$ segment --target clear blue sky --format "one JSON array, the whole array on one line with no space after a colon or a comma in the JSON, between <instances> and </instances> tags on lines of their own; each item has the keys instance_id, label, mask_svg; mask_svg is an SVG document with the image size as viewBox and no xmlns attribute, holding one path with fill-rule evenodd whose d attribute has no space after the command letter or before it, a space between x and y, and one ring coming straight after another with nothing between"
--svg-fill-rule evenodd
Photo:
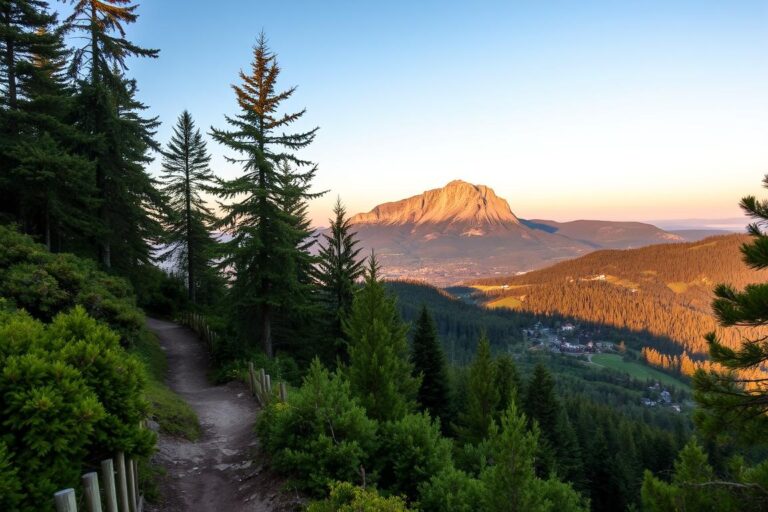
<instances>
[{"instance_id":1,"label":"clear blue sky","mask_svg":"<svg viewBox=\"0 0 768 512\"><path fill-rule=\"evenodd\" d=\"M252 45L263 28L282 66L281 84L299 86L291 107L307 107L306 123L321 127L316 143L304 155L319 162L318 189L330 189L329 195L311 205L316 221L327 219L332 201L340 194L352 213L440 186L456 178L492 186L520 216L566 220L579 218L638 219L738 216L737 201L745 193L760 193L760 181L768 169L768 1L477 1L221 1L143 0L139 9L140 20L129 29L129 37L142 45L161 49L159 60L130 61L131 74L138 79L142 98L164 122L158 138L164 142L179 112L189 108L200 127L223 126L223 114L236 111L230 85L250 62ZM216 172L229 177L238 171L223 160L223 149L210 142Z\"/></svg>"}]
</instances>

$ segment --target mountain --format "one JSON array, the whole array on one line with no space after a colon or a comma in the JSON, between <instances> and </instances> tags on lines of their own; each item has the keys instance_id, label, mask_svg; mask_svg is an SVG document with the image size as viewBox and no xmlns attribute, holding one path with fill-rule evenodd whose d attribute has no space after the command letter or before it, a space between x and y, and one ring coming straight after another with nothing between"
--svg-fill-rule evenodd
<instances>
[{"instance_id":1,"label":"mountain","mask_svg":"<svg viewBox=\"0 0 768 512\"><path fill-rule=\"evenodd\" d=\"M655 245L631 250L603 250L522 275L515 275L475 281L474 286L479 290L478 297L489 307L505 307L533 313L558 314L599 324L628 329L671 340L675 346L663 348L662 352L679 356L678 364L687 357L700 360L708 350L703 335L717 329L725 341L735 346L739 342L741 334L748 335L747 330L719 329L710 308L715 284L726 283L741 288L750 283L768 281L768 270L756 271L743 264L740 246L750 239L745 235L728 235L709 238L698 242Z\"/></svg>"},{"instance_id":2,"label":"mountain","mask_svg":"<svg viewBox=\"0 0 768 512\"><path fill-rule=\"evenodd\" d=\"M375 250L383 265L384 275L391 278L420 278L439 285L447 285L481 277L529 271L565 259L577 257L601 248L629 248L684 239L649 224L600 221L579 221L564 223L542 220L529 221L516 217L506 200L500 197L489 187L455 180L442 187L405 199L378 205L369 212L354 215L351 220L362 246L367 250Z\"/></svg>"}]
</instances>

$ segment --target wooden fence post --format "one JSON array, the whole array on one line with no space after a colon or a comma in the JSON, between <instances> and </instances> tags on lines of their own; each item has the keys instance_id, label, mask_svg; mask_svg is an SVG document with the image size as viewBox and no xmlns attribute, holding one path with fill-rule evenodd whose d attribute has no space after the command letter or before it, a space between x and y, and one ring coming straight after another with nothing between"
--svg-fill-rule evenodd
<instances>
[{"instance_id":1,"label":"wooden fence post","mask_svg":"<svg viewBox=\"0 0 768 512\"><path fill-rule=\"evenodd\" d=\"M118 512L118 505L114 473L113 459L106 459L101 462L102 476L105 488L105 499L108 512Z\"/></svg>"},{"instance_id":2,"label":"wooden fence post","mask_svg":"<svg viewBox=\"0 0 768 512\"><path fill-rule=\"evenodd\" d=\"M279 389L280 399L283 402L287 402L287 395L288 397L286 383L282 380L279 385Z\"/></svg>"},{"instance_id":3,"label":"wooden fence post","mask_svg":"<svg viewBox=\"0 0 768 512\"><path fill-rule=\"evenodd\" d=\"M272 390L271 381L271 377L268 373L266 376L266 388L268 395L271 395Z\"/></svg>"},{"instance_id":4,"label":"wooden fence post","mask_svg":"<svg viewBox=\"0 0 768 512\"><path fill-rule=\"evenodd\" d=\"M133 464L131 459L128 459L126 466L127 481L129 504L131 512L137 512L137 503L136 490L135 477L133 469Z\"/></svg>"},{"instance_id":5,"label":"wooden fence post","mask_svg":"<svg viewBox=\"0 0 768 512\"><path fill-rule=\"evenodd\" d=\"M129 511L129 500L125 460L123 452L118 452L117 457L117 464L118 482L121 507L122 511Z\"/></svg>"},{"instance_id":6,"label":"wooden fence post","mask_svg":"<svg viewBox=\"0 0 768 512\"><path fill-rule=\"evenodd\" d=\"M88 512L102 512L100 491L99 488L98 476L96 472L91 472L83 475L82 479L86 504L88 508Z\"/></svg>"},{"instance_id":7,"label":"wooden fence post","mask_svg":"<svg viewBox=\"0 0 768 512\"><path fill-rule=\"evenodd\" d=\"M77 512L77 509L74 489L69 488L59 491L54 494L54 499L57 512Z\"/></svg>"},{"instance_id":8,"label":"wooden fence post","mask_svg":"<svg viewBox=\"0 0 768 512\"><path fill-rule=\"evenodd\" d=\"M140 498L140 494L138 474L138 462L133 458L130 462L130 464L133 476L134 486L134 495L136 503L136 508L137 512L140 510L139 504Z\"/></svg>"},{"instance_id":9,"label":"wooden fence post","mask_svg":"<svg viewBox=\"0 0 768 512\"><path fill-rule=\"evenodd\" d=\"M248 385L252 395L256 395L256 390L254 384L254 367L253 362L249 362L248 365Z\"/></svg>"}]
</instances>

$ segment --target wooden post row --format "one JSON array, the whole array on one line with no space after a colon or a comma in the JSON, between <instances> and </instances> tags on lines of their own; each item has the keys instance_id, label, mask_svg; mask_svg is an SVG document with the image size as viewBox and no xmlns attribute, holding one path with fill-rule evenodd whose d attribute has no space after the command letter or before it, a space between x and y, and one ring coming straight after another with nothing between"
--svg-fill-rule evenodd
<instances>
[{"instance_id":1,"label":"wooden post row","mask_svg":"<svg viewBox=\"0 0 768 512\"><path fill-rule=\"evenodd\" d=\"M86 503L89 512L102 512L101 501L101 497L99 487L98 476L96 472L91 472L82 476L83 485Z\"/></svg>"},{"instance_id":2,"label":"wooden post row","mask_svg":"<svg viewBox=\"0 0 768 512\"><path fill-rule=\"evenodd\" d=\"M102 474L102 478L104 482L105 492L105 499L107 507L107 512L118 512L118 504L114 473L114 465L112 459L108 459L101 462Z\"/></svg>"}]
</instances>

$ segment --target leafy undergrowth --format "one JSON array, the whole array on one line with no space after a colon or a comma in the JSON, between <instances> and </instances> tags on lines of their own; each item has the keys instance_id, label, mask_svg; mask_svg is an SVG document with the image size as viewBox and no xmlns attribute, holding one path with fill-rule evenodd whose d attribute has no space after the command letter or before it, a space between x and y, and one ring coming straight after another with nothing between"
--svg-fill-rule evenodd
<instances>
[{"instance_id":1,"label":"leafy undergrowth","mask_svg":"<svg viewBox=\"0 0 768 512\"><path fill-rule=\"evenodd\" d=\"M167 362L166 357L155 336L148 331L144 331L136 343L133 351L144 363L147 369L146 399L151 403L150 415L157 422L162 433L194 441L200 437L200 427L198 419L193 409L176 394L165 385L165 379L167 371Z\"/></svg>"}]
</instances>

